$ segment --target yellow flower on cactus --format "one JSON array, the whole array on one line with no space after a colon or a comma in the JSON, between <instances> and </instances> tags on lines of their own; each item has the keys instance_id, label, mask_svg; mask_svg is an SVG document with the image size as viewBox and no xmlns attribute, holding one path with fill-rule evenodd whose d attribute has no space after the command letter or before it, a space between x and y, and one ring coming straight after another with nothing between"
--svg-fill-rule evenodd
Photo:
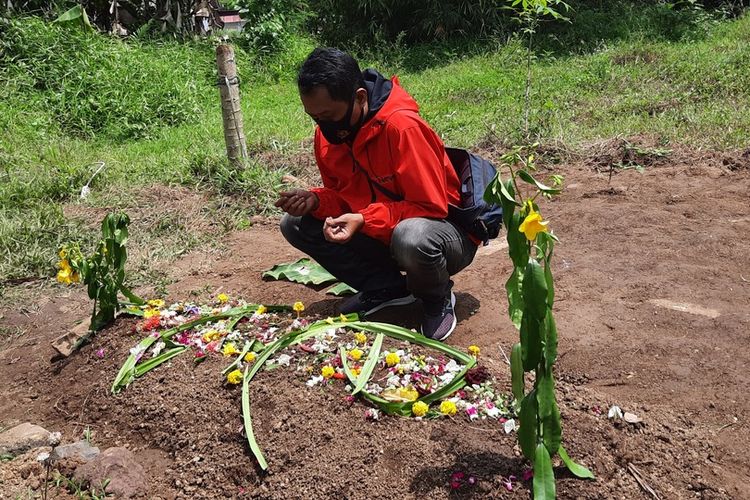
<instances>
[{"instance_id":1,"label":"yellow flower on cactus","mask_svg":"<svg viewBox=\"0 0 750 500\"><path fill-rule=\"evenodd\" d=\"M361 359L363 355L363 351L359 349L355 348L356 349L353 349L348 353L352 360L357 361Z\"/></svg>"},{"instance_id":2,"label":"yellow flower on cactus","mask_svg":"<svg viewBox=\"0 0 750 500\"><path fill-rule=\"evenodd\" d=\"M445 415L452 416L457 413L457 408L454 402L447 400L441 402L440 408L440 412Z\"/></svg>"},{"instance_id":3,"label":"yellow flower on cactus","mask_svg":"<svg viewBox=\"0 0 750 500\"><path fill-rule=\"evenodd\" d=\"M235 385L241 383L243 378L243 372L238 369L231 371L227 376L227 382Z\"/></svg>"},{"instance_id":4,"label":"yellow flower on cactus","mask_svg":"<svg viewBox=\"0 0 750 500\"><path fill-rule=\"evenodd\" d=\"M546 232L548 221L543 221L541 214L535 211L532 202L528 200L525 205L527 212L527 214L524 220L519 227L519 231L525 234L528 241L534 241L539 232Z\"/></svg>"},{"instance_id":5,"label":"yellow flower on cactus","mask_svg":"<svg viewBox=\"0 0 750 500\"><path fill-rule=\"evenodd\" d=\"M256 357L256 353L251 351L246 353L243 359L245 363L252 363L255 361Z\"/></svg>"},{"instance_id":6,"label":"yellow flower on cactus","mask_svg":"<svg viewBox=\"0 0 750 500\"><path fill-rule=\"evenodd\" d=\"M224 304L228 302L229 301L229 297L228 295L224 293L220 293L217 297L217 301L222 304Z\"/></svg>"},{"instance_id":7,"label":"yellow flower on cactus","mask_svg":"<svg viewBox=\"0 0 750 500\"><path fill-rule=\"evenodd\" d=\"M144 311L144 318L148 319L149 318L160 315L160 311L157 309L149 307L145 310Z\"/></svg>"},{"instance_id":8,"label":"yellow flower on cactus","mask_svg":"<svg viewBox=\"0 0 750 500\"><path fill-rule=\"evenodd\" d=\"M229 342L225 343L222 349L222 352L224 356L229 356L237 354L241 353L240 352L233 343Z\"/></svg>"},{"instance_id":9,"label":"yellow flower on cactus","mask_svg":"<svg viewBox=\"0 0 750 500\"><path fill-rule=\"evenodd\" d=\"M387 366L391 367L396 365L400 362L400 358L397 353L393 352L389 352L386 356L385 359Z\"/></svg>"},{"instance_id":10,"label":"yellow flower on cactus","mask_svg":"<svg viewBox=\"0 0 750 500\"><path fill-rule=\"evenodd\" d=\"M267 308L263 305L259 305L256 311L256 314L261 315L266 313L267 312Z\"/></svg>"},{"instance_id":11,"label":"yellow flower on cactus","mask_svg":"<svg viewBox=\"0 0 750 500\"><path fill-rule=\"evenodd\" d=\"M470 345L468 348L468 353L472 356L476 358L478 358L480 354L480 349L478 346L474 345Z\"/></svg>"},{"instance_id":12,"label":"yellow flower on cactus","mask_svg":"<svg viewBox=\"0 0 750 500\"><path fill-rule=\"evenodd\" d=\"M365 344L367 340L367 336L362 332L358 332L354 334L355 343L356 342L359 344Z\"/></svg>"},{"instance_id":13,"label":"yellow flower on cactus","mask_svg":"<svg viewBox=\"0 0 750 500\"><path fill-rule=\"evenodd\" d=\"M329 379L334 375L335 371L335 369L330 365L324 365L321 370L321 374L325 379Z\"/></svg>"},{"instance_id":14,"label":"yellow flower on cactus","mask_svg":"<svg viewBox=\"0 0 750 500\"><path fill-rule=\"evenodd\" d=\"M429 406L425 403L421 401L416 401L412 406L412 414L416 417L422 417L427 414L429 410Z\"/></svg>"},{"instance_id":15,"label":"yellow flower on cactus","mask_svg":"<svg viewBox=\"0 0 750 500\"><path fill-rule=\"evenodd\" d=\"M154 308L163 308L165 305L165 301L160 299L152 299L147 302L148 305Z\"/></svg>"}]
</instances>

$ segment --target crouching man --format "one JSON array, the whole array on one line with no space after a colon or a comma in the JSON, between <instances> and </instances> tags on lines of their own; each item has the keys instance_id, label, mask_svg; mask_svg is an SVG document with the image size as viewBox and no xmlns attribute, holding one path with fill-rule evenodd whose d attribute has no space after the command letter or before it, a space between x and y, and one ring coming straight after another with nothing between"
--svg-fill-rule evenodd
<instances>
[{"instance_id":1,"label":"crouching man","mask_svg":"<svg viewBox=\"0 0 750 500\"><path fill-rule=\"evenodd\" d=\"M338 49L318 48L311 53L301 67L298 77L298 88L305 111L315 121L314 152L324 186L308 190L294 189L281 193L276 205L286 212L281 222L281 231L290 244L312 257L334 276L360 292L338 304L338 312L370 314L387 307L409 304L419 297L423 302L424 317L420 328L424 336L443 341L453 332L456 322L451 276L471 264L477 250L477 241L447 219L449 204L459 205L459 181L440 138L420 116L416 102L399 84L397 78L387 79L373 69L361 71L356 60Z\"/></svg>"}]
</instances>

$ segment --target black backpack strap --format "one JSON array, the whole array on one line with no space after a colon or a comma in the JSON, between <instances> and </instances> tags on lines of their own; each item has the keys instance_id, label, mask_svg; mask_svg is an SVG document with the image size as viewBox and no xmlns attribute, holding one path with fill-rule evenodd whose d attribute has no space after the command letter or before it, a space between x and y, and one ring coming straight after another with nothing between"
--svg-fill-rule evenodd
<instances>
[{"instance_id":1,"label":"black backpack strap","mask_svg":"<svg viewBox=\"0 0 750 500\"><path fill-rule=\"evenodd\" d=\"M395 201L403 201L404 197L388 189L376 182L372 180L367 172L359 163L352 154L352 158L355 168L364 174L368 182L370 188L371 194L371 202L375 202L376 196L373 188L379 191L387 197Z\"/></svg>"}]
</instances>

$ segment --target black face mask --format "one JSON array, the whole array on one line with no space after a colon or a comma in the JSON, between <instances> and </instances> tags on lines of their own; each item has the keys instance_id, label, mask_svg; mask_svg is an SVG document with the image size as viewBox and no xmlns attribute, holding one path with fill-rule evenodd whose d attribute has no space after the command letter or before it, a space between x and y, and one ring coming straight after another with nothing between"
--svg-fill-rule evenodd
<instances>
[{"instance_id":1,"label":"black face mask","mask_svg":"<svg viewBox=\"0 0 750 500\"><path fill-rule=\"evenodd\" d=\"M328 142L332 144L342 144L348 141L353 141L357 133L361 127L364 121L364 106L362 106L359 120L356 124L352 125L350 123L356 98L356 94L350 103L346 114L341 120L335 121L323 121L315 120L319 127L323 135Z\"/></svg>"}]
</instances>

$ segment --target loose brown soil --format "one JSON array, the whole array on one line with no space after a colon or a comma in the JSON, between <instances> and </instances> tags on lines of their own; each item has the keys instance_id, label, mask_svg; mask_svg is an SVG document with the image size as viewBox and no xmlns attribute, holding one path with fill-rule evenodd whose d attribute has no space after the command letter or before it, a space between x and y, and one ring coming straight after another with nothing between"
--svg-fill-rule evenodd
<instances>
[{"instance_id":1,"label":"loose brown soil","mask_svg":"<svg viewBox=\"0 0 750 500\"><path fill-rule=\"evenodd\" d=\"M608 185L603 146L601 156L566 158L554 169L566 176L567 189L559 199L541 206L561 240L555 256L560 357L557 366L565 444L569 454L595 471L596 481L577 480L558 467L558 491L561 498L649 498L628 468L634 464L645 482L663 498L750 498L748 366L750 359L750 197L750 173L747 155L680 152L650 164L643 175L631 170L616 172ZM261 475L243 438L239 388L225 388L219 375L226 361L215 357L197 366L185 355L143 377L118 396L108 394L112 379L138 336L132 332L133 321L123 318L69 360L53 362L50 341L86 317L89 305L80 290L55 288L50 292L34 292L30 283L15 288L35 299L1 313L0 359L0 427L27 420L64 433L64 441L77 440L88 426L98 447L129 445L149 472L152 498L325 498L369 498L528 497L530 484L517 481L511 493L501 486L503 479L525 470L514 440L494 421L467 422L459 418L423 422L395 417L365 422L363 403L345 404L340 389L306 388L300 377L281 369L262 373L250 384L255 431L271 470ZM336 299L302 285L261 281L260 272L274 264L299 257L270 222L228 236L224 254L192 252L170 269L169 300L206 299L218 290L264 304L304 301L311 313L330 314ZM448 343L464 348L472 343L482 347L482 360L503 387L508 387L509 371L501 351L508 353L517 336L505 314L504 282L511 268L501 239L482 249L471 267L455 277L460 324ZM32 466L17 460L1 464L0 498L13 498L39 483ZM614 404L643 418L642 426L615 423L606 418L607 409ZM389 312L376 319L417 326L419 306ZM478 484L452 492L448 484L452 472L476 476ZM104 360L93 354L104 347Z\"/></svg>"}]
</instances>

